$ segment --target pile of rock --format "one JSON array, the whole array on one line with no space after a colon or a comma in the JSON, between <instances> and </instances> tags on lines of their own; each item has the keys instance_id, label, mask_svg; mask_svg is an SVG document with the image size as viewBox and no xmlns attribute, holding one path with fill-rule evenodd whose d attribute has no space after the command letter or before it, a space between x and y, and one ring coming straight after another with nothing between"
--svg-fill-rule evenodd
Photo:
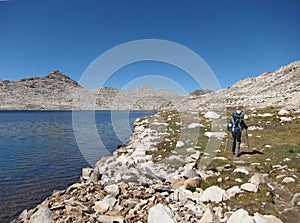
<instances>
[{"instance_id":1,"label":"pile of rock","mask_svg":"<svg viewBox=\"0 0 300 223\"><path fill-rule=\"evenodd\" d=\"M200 155L199 151L189 149L189 154L185 160L185 165L179 168L163 163L154 163L149 151L157 151L157 145L160 141L163 134L154 129L150 129L148 119L135 121L135 131L127 146L120 147L112 156L102 158L94 168L83 168L81 180L63 191L56 191L40 205L30 211L24 211L14 223L18 222L41 223L56 222L63 223L74 222L78 223L89 222L115 223L128 222L146 222L150 223L163 222L198 222L202 223L215 222L225 222L232 223L249 222L258 223L262 222L275 223L283 222L274 216L263 215L256 213L251 217L245 209L230 211L231 207L224 208L226 200L233 199L237 194L255 192L264 179L263 175L254 175L248 183L225 190L217 186L211 186L202 191L201 182L212 172L201 172L194 168ZM242 169L236 169L235 172L250 174Z\"/></svg>"}]
</instances>

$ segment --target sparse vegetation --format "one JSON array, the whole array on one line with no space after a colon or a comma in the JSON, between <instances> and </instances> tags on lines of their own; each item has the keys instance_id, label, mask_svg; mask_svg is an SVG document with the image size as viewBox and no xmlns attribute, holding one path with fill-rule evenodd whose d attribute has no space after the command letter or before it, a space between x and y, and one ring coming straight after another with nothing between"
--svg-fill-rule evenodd
<instances>
[{"instance_id":1,"label":"sparse vegetation","mask_svg":"<svg viewBox=\"0 0 300 223\"><path fill-rule=\"evenodd\" d=\"M297 181L300 179L300 151L299 140L300 130L299 119L295 119L289 122L281 122L278 114L279 108L273 107L269 107L255 111L247 110L245 112L249 117L246 121L249 127L248 134L248 138L246 138L246 131L243 132L242 143L242 156L237 158L231 154L231 134L228 132L217 155L221 159L214 159L209 165L206 170L215 173L201 182L201 189L204 190L210 186L217 185L226 190L234 186L243 184L248 182L251 176L256 173L268 174L269 181L284 185L293 194L300 192L300 183L282 183L283 176L292 177ZM205 119L201 113L197 116L189 114L180 115L177 113L168 112L160 114L168 125L164 126L169 134L157 146L158 150L152 153L155 162L166 162L168 156L175 154L172 151L183 154L186 148L192 147L196 150L203 152L208 141L208 137L204 136L205 132L210 131L210 125L209 120ZM275 197L274 191L265 183L259 186L259 190L255 193L251 192L245 192L238 195L234 198L224 202L223 207L231 207L232 210L243 208L251 214L256 212L278 216L278 210L274 201ZM202 123L206 126L199 129L189 129L185 127L192 122ZM250 174L234 173L234 169L238 167L249 169ZM177 140L182 140L185 144L184 149L175 147ZM190 145L187 140L191 138L196 138L196 144ZM225 152L224 150L226 138L228 140L227 149ZM270 117L261 114L271 113ZM230 112L228 112L228 121L230 116ZM250 149L246 144L247 139ZM182 123L183 119L186 123ZM184 130L184 138L182 136ZM275 165L279 165L277 169ZM235 179L239 179L238 183ZM182 166L182 164L176 164Z\"/></svg>"}]
</instances>

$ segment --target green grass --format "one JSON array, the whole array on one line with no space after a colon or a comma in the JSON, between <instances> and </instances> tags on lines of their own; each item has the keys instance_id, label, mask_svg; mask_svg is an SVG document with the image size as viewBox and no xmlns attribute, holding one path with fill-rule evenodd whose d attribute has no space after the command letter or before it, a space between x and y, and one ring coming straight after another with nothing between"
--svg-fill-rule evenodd
<instances>
[{"instance_id":1,"label":"green grass","mask_svg":"<svg viewBox=\"0 0 300 223\"><path fill-rule=\"evenodd\" d=\"M300 193L300 187L299 181L300 177L300 137L300 119L297 118L290 122L281 123L278 114L280 108L272 107L261 109L257 109L256 111L246 110L245 114L256 114L247 118L246 122L249 127L254 126L263 128L263 130L248 130L248 139L243 131L241 152L247 153L238 158L232 156L231 151L231 134L227 131L228 136L223 139L223 144L216 156L228 158L225 160L214 159L208 166L206 170L211 170L217 174L201 182L202 190L214 185L218 185L226 190L234 186L246 183L255 172L260 173L270 173L269 178L277 183L282 184L283 177L278 179L278 176L283 174L297 179L295 183L283 184L293 193ZM163 112L159 116L169 125L158 131L166 131L171 134L165 137L157 146L158 150L152 153L155 162L164 162L173 166L184 166L183 162L179 160L168 160L167 158L175 152L180 156L189 156L186 152L186 148L194 148L199 151L203 152L208 142L208 137L204 136L205 132L211 130L211 125L210 121L204 118L203 114L193 115L187 113L181 114L177 112ZM244 192L229 200L224 202L224 207L230 206L234 210L243 208L251 214L255 212L278 215L274 201L274 194L267 185L261 184L257 193L248 192ZM196 129L181 128L193 122L201 123L207 126ZM236 167L244 167L250 171L249 175L233 172ZM181 148L176 148L176 143L179 139L185 142L185 146ZM256 115L270 112L274 116L268 117L260 117ZM283 169L277 169L273 167L275 165L288 166ZM264 152L262 154L252 153L253 149ZM227 138L228 142L226 152L224 152L224 145ZM192 139L194 144L190 144L185 140ZM227 120L229 120L231 112L227 112ZM241 183L235 181L236 178L242 179ZM249 144L250 148L247 147L247 139ZM268 149L266 145L272 146ZM250 165L254 163L260 163L255 165ZM181 127L177 124L181 122ZM290 159L287 162L286 158ZM225 164L227 168L224 168Z\"/></svg>"}]
</instances>

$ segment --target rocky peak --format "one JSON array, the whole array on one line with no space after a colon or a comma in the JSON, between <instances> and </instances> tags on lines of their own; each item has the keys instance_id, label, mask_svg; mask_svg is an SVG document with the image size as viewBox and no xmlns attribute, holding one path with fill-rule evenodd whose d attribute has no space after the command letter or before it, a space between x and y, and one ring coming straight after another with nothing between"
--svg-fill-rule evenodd
<instances>
[{"instance_id":1,"label":"rocky peak","mask_svg":"<svg viewBox=\"0 0 300 223\"><path fill-rule=\"evenodd\" d=\"M69 77L58 70L55 70L53 71L44 77L46 79L51 79L61 81L72 84L78 86L78 83L77 82L73 80Z\"/></svg>"},{"instance_id":2,"label":"rocky peak","mask_svg":"<svg viewBox=\"0 0 300 223\"><path fill-rule=\"evenodd\" d=\"M212 92L211 90L205 89L199 89L195 90L189 93L189 96L197 96Z\"/></svg>"}]
</instances>

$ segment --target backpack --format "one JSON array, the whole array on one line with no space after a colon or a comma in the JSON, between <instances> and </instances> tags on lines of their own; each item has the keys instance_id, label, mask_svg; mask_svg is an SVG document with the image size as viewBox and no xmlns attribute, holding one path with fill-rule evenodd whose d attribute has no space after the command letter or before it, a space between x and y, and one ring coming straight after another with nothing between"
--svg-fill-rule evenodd
<instances>
[{"instance_id":1,"label":"backpack","mask_svg":"<svg viewBox=\"0 0 300 223\"><path fill-rule=\"evenodd\" d=\"M228 123L227 128L229 130L233 132L237 132L242 131L243 127L242 124L242 120L244 117L244 113L238 110L233 112L232 111L231 117L231 121Z\"/></svg>"}]
</instances>

